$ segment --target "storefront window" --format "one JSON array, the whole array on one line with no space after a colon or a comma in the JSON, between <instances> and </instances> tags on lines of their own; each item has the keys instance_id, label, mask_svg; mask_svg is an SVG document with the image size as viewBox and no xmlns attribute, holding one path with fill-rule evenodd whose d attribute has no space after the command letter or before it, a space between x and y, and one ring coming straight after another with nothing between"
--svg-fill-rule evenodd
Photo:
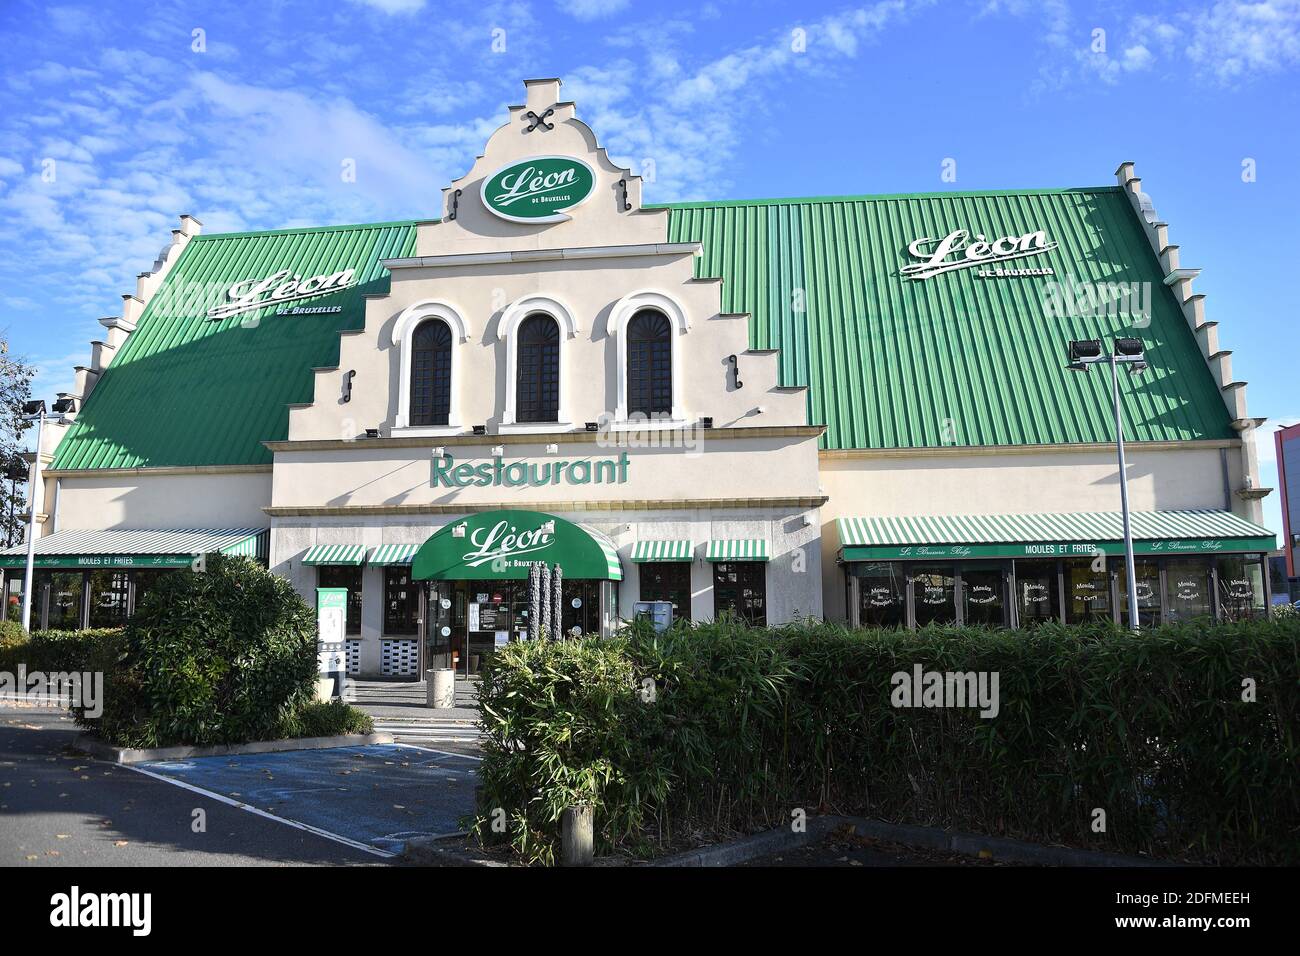
<instances>
[{"instance_id":1,"label":"storefront window","mask_svg":"<svg viewBox=\"0 0 1300 956\"><path fill-rule=\"evenodd\" d=\"M755 626L766 626L766 566L765 562L736 561L732 562L713 562L715 617L730 611Z\"/></svg>"},{"instance_id":2,"label":"storefront window","mask_svg":"<svg viewBox=\"0 0 1300 956\"><path fill-rule=\"evenodd\" d=\"M956 623L955 581L952 566L917 566L912 569L911 578L915 623L919 628L928 624L949 625Z\"/></svg>"},{"instance_id":3,"label":"storefront window","mask_svg":"<svg viewBox=\"0 0 1300 956\"><path fill-rule=\"evenodd\" d=\"M390 635L405 635L417 633L418 607L418 589L410 577L410 567L399 566L385 567L384 633Z\"/></svg>"},{"instance_id":4,"label":"storefront window","mask_svg":"<svg viewBox=\"0 0 1300 956\"><path fill-rule=\"evenodd\" d=\"M1004 572L1001 567L962 566L961 570L963 621L966 625L1002 627L1007 623L1006 618Z\"/></svg>"},{"instance_id":5,"label":"storefront window","mask_svg":"<svg viewBox=\"0 0 1300 956\"><path fill-rule=\"evenodd\" d=\"M161 579L168 575L179 573L190 573L168 569L166 570L139 570L132 572L133 576L134 594L132 608L132 613L141 606L143 600L154 588Z\"/></svg>"},{"instance_id":6,"label":"storefront window","mask_svg":"<svg viewBox=\"0 0 1300 956\"><path fill-rule=\"evenodd\" d=\"M1110 573L1106 562L1097 562L1103 570L1095 570L1093 558L1065 561L1066 623L1071 624L1113 620Z\"/></svg>"},{"instance_id":7,"label":"storefront window","mask_svg":"<svg viewBox=\"0 0 1300 956\"><path fill-rule=\"evenodd\" d=\"M1165 600L1170 621L1177 622L1211 617L1213 613L1212 596L1211 561L1203 558L1179 558L1166 560L1165 569Z\"/></svg>"},{"instance_id":8,"label":"storefront window","mask_svg":"<svg viewBox=\"0 0 1300 956\"><path fill-rule=\"evenodd\" d=\"M114 628L124 626L127 616L129 585L129 573L124 571L96 570L89 573L89 624L91 628Z\"/></svg>"},{"instance_id":9,"label":"storefront window","mask_svg":"<svg viewBox=\"0 0 1300 956\"><path fill-rule=\"evenodd\" d=\"M5 612L7 620L16 622L21 620L21 605L24 591L25 573L21 570L10 572L5 581Z\"/></svg>"},{"instance_id":10,"label":"storefront window","mask_svg":"<svg viewBox=\"0 0 1300 956\"><path fill-rule=\"evenodd\" d=\"M330 588L346 588L348 592L346 614L346 634L361 634L362 588L362 567L322 565L318 567L318 586Z\"/></svg>"},{"instance_id":11,"label":"storefront window","mask_svg":"<svg viewBox=\"0 0 1300 956\"><path fill-rule=\"evenodd\" d=\"M859 608L859 624L863 627L898 628L906 626L906 577L902 565L895 563L866 563L854 565L854 574L858 578Z\"/></svg>"},{"instance_id":12,"label":"storefront window","mask_svg":"<svg viewBox=\"0 0 1300 956\"><path fill-rule=\"evenodd\" d=\"M691 612L691 563L687 561L666 561L662 562L646 562L638 565L640 596L640 601L668 601L672 603L674 619L680 618L689 619Z\"/></svg>"},{"instance_id":13,"label":"storefront window","mask_svg":"<svg viewBox=\"0 0 1300 956\"><path fill-rule=\"evenodd\" d=\"M82 572L62 572L56 571L49 574L47 595L48 605L46 627L52 630L75 630L81 628L81 619L84 576Z\"/></svg>"},{"instance_id":14,"label":"storefront window","mask_svg":"<svg viewBox=\"0 0 1300 956\"><path fill-rule=\"evenodd\" d=\"M1135 560L1135 573L1139 618L1139 627L1153 627L1160 624L1160 592L1159 567L1155 561ZM1127 574L1125 564L1119 566L1119 599L1121 618L1121 623L1127 626L1129 622L1127 583Z\"/></svg>"},{"instance_id":15,"label":"storefront window","mask_svg":"<svg viewBox=\"0 0 1300 956\"><path fill-rule=\"evenodd\" d=\"M1058 584L1058 570L1056 561L1030 560L1017 560L1014 565L1016 600L1020 627L1031 627L1044 622L1060 622L1060 606Z\"/></svg>"},{"instance_id":16,"label":"storefront window","mask_svg":"<svg viewBox=\"0 0 1300 956\"><path fill-rule=\"evenodd\" d=\"M1224 619L1232 621L1253 619L1264 616L1266 612L1264 590L1263 563L1260 555L1226 556L1217 558L1218 589L1221 612Z\"/></svg>"}]
</instances>

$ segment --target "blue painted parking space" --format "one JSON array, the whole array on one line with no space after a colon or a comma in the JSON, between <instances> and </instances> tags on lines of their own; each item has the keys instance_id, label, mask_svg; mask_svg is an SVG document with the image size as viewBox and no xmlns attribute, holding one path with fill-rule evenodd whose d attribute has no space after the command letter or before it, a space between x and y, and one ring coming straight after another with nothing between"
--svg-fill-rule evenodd
<instances>
[{"instance_id":1,"label":"blue painted parking space","mask_svg":"<svg viewBox=\"0 0 1300 956\"><path fill-rule=\"evenodd\" d=\"M474 757L399 744L201 758L138 764L134 769L246 809L384 855L399 853L406 841L414 837L450 835L464 829L464 819L472 813L478 760Z\"/></svg>"}]
</instances>

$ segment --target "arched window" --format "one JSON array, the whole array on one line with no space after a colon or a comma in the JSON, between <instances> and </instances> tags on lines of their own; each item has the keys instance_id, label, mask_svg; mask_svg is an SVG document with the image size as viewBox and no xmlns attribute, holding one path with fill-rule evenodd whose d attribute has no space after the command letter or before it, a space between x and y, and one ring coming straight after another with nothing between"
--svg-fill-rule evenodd
<instances>
[{"instance_id":1,"label":"arched window","mask_svg":"<svg viewBox=\"0 0 1300 956\"><path fill-rule=\"evenodd\" d=\"M410 426L448 426L451 395L451 376L452 336L448 325L440 319L427 319L419 324L412 334L411 350L409 422Z\"/></svg>"},{"instance_id":2,"label":"arched window","mask_svg":"<svg viewBox=\"0 0 1300 956\"><path fill-rule=\"evenodd\" d=\"M657 310L644 309L637 312L629 321L627 327L627 410L629 415L638 414L649 417L671 415L673 407L671 324L667 316Z\"/></svg>"},{"instance_id":3,"label":"arched window","mask_svg":"<svg viewBox=\"0 0 1300 956\"><path fill-rule=\"evenodd\" d=\"M558 422L560 371L559 367L560 333L556 319L542 313L536 313L526 318L519 327L517 349L516 406L516 422Z\"/></svg>"}]
</instances>

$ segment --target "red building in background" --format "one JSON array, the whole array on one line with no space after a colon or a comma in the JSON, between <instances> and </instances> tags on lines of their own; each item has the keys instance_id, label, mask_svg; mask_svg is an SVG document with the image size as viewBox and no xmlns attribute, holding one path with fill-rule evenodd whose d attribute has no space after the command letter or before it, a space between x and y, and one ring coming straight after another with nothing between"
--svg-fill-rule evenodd
<instances>
[{"instance_id":1,"label":"red building in background","mask_svg":"<svg viewBox=\"0 0 1300 956\"><path fill-rule=\"evenodd\" d=\"M1283 526L1281 546L1286 562L1286 576L1292 580L1300 576L1300 423L1278 429L1275 433Z\"/></svg>"}]
</instances>

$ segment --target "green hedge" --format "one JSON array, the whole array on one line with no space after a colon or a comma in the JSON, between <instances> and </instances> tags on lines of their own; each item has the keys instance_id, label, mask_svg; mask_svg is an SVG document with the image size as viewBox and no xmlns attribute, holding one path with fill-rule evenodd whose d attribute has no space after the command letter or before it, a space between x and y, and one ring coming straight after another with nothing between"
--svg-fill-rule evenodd
<instances>
[{"instance_id":1,"label":"green hedge","mask_svg":"<svg viewBox=\"0 0 1300 956\"><path fill-rule=\"evenodd\" d=\"M1113 628L1046 627L1018 632L972 629L852 632L829 624L754 631L732 622L677 628L658 636L640 624L611 639L512 643L487 661L479 695L485 738L477 831L485 841L507 840L529 860L550 862L556 851L560 811L567 805L590 802L596 809L598 849L648 854L703 832L713 836L788 823L793 810L842 812L1092 849L1216 863L1300 863L1299 620L1166 627L1137 635ZM891 676L919 664L928 672L998 672L1000 713L986 720L974 709L893 707ZM1243 701L1243 679L1254 681L1255 702ZM1105 811L1105 832L1093 832L1097 808Z\"/></svg>"},{"instance_id":2,"label":"green hedge","mask_svg":"<svg viewBox=\"0 0 1300 956\"><path fill-rule=\"evenodd\" d=\"M51 673L79 671L108 671L116 667L124 646L124 631L120 629L91 629L76 631L50 630L32 632L29 638L20 628L18 635L0 634L0 670L15 672L19 664L25 665L28 672L39 671Z\"/></svg>"}]
</instances>

